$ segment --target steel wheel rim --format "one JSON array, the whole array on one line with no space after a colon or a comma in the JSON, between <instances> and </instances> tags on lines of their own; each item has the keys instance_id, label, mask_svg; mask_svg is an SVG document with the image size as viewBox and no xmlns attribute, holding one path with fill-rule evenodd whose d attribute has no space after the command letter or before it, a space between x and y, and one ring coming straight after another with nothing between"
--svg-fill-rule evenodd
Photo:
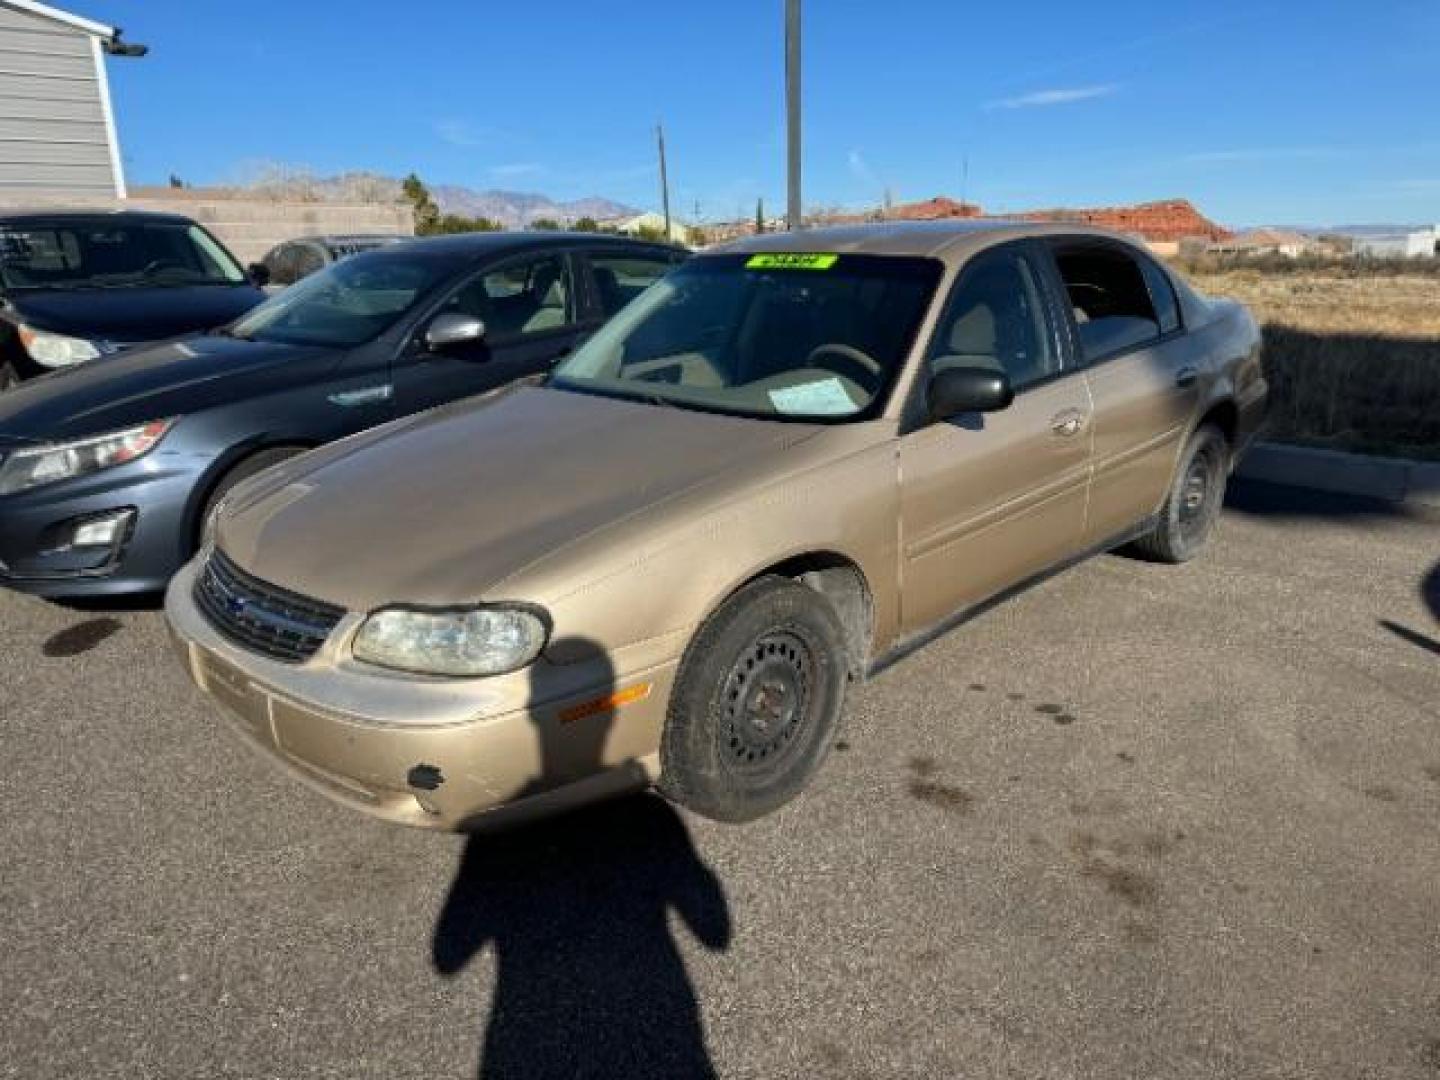
<instances>
[{"instance_id":1,"label":"steel wheel rim","mask_svg":"<svg viewBox=\"0 0 1440 1080\"><path fill-rule=\"evenodd\" d=\"M727 674L722 693L723 711L722 752L730 768L737 773L752 774L767 771L789 758L800 741L797 736L808 727L814 699L815 656L809 644L798 634L788 630L766 632L743 650Z\"/></svg>"},{"instance_id":2,"label":"steel wheel rim","mask_svg":"<svg viewBox=\"0 0 1440 1080\"><path fill-rule=\"evenodd\" d=\"M1212 518L1218 490L1218 455L1212 446L1204 446L1193 457L1180 486L1177 514L1180 531L1185 540L1193 541L1203 534Z\"/></svg>"}]
</instances>

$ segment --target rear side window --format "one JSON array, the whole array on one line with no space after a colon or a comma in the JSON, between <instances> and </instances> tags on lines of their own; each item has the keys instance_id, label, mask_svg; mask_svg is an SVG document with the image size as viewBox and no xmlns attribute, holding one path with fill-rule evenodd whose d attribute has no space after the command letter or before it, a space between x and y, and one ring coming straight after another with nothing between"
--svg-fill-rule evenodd
<instances>
[{"instance_id":1,"label":"rear side window","mask_svg":"<svg viewBox=\"0 0 1440 1080\"><path fill-rule=\"evenodd\" d=\"M592 255L589 260L603 316L608 319L670 270L674 265L668 256L647 255Z\"/></svg>"},{"instance_id":2,"label":"rear side window","mask_svg":"<svg viewBox=\"0 0 1440 1080\"><path fill-rule=\"evenodd\" d=\"M1176 293L1167 273L1151 259L1142 259L1140 265L1156 312L1161 333L1166 335L1180 329L1180 318Z\"/></svg>"},{"instance_id":3,"label":"rear side window","mask_svg":"<svg viewBox=\"0 0 1440 1080\"><path fill-rule=\"evenodd\" d=\"M1145 344L1158 338L1163 330L1140 262L1116 245L1065 245L1056 250L1056 262L1074 314L1085 360L1093 361Z\"/></svg>"}]
</instances>

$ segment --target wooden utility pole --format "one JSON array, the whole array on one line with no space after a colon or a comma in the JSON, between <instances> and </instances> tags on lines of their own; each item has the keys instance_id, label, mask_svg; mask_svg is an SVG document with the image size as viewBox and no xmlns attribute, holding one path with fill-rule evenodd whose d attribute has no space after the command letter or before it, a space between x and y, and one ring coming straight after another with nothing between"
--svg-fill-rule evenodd
<instances>
[{"instance_id":1,"label":"wooden utility pole","mask_svg":"<svg viewBox=\"0 0 1440 1080\"><path fill-rule=\"evenodd\" d=\"M801 0L786 0L786 82L788 145L788 193L787 222L789 230L798 230L803 226L801 155Z\"/></svg>"},{"instance_id":2,"label":"wooden utility pole","mask_svg":"<svg viewBox=\"0 0 1440 1080\"><path fill-rule=\"evenodd\" d=\"M665 234L666 241L671 240L671 219L665 145L663 128L658 122L656 128L658 147L659 167Z\"/></svg>"}]
</instances>

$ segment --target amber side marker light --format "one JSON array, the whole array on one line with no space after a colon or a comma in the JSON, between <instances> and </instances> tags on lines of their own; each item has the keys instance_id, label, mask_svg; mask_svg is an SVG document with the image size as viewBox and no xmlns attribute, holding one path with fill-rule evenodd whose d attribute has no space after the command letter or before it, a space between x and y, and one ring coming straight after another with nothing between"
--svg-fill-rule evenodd
<instances>
[{"instance_id":1,"label":"amber side marker light","mask_svg":"<svg viewBox=\"0 0 1440 1080\"><path fill-rule=\"evenodd\" d=\"M648 698L653 688L653 682L644 682L625 688L607 696L582 703L560 711L559 718L562 723L571 723L592 716L617 710L625 706Z\"/></svg>"}]
</instances>

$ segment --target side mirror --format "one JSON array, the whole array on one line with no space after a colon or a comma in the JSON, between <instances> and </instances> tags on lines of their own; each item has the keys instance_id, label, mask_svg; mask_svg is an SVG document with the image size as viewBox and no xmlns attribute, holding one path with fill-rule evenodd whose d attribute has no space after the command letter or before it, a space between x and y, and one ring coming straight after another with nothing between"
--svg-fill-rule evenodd
<instances>
[{"instance_id":1,"label":"side mirror","mask_svg":"<svg viewBox=\"0 0 1440 1080\"><path fill-rule=\"evenodd\" d=\"M263 287L269 284L271 279L271 273L269 268L265 264L257 262L250 264L247 268L248 275L253 283L259 287Z\"/></svg>"},{"instance_id":2,"label":"side mirror","mask_svg":"<svg viewBox=\"0 0 1440 1080\"><path fill-rule=\"evenodd\" d=\"M986 368L957 367L942 371L932 378L927 389L927 408L931 421L941 421L966 412L989 412L1003 410L1013 402L1014 392L1006 373Z\"/></svg>"},{"instance_id":3,"label":"side mirror","mask_svg":"<svg viewBox=\"0 0 1440 1080\"><path fill-rule=\"evenodd\" d=\"M482 320L473 316L455 312L447 312L439 315L429 324L424 335L425 344L432 351L438 352L455 346L482 341L486 334L486 327Z\"/></svg>"}]
</instances>

